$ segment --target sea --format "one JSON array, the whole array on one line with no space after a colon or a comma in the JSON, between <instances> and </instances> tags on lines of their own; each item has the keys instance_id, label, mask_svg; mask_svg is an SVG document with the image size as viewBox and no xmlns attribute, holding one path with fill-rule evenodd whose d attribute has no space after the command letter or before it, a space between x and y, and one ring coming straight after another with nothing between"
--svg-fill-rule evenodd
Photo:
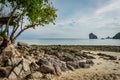
<instances>
[{"instance_id":1,"label":"sea","mask_svg":"<svg viewBox=\"0 0 120 80\"><path fill-rule=\"evenodd\" d=\"M15 42L24 42L29 44L30 45L99 45L97 46L101 45L104 46L104 45L109 46L120 46L120 39L86 39L72 38L42 38L38 39L19 39Z\"/></svg>"}]
</instances>

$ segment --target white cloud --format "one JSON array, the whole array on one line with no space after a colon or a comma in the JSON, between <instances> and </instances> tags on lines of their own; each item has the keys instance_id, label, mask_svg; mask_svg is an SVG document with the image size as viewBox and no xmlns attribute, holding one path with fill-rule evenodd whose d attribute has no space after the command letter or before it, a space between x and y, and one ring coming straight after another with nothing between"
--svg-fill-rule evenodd
<instances>
[{"instance_id":1,"label":"white cloud","mask_svg":"<svg viewBox=\"0 0 120 80\"><path fill-rule=\"evenodd\" d=\"M120 0L113 0L115 1L112 0L110 3L105 6L104 6L100 8L96 11L96 14L99 14L97 15L101 14L112 11L120 9Z\"/></svg>"},{"instance_id":2,"label":"white cloud","mask_svg":"<svg viewBox=\"0 0 120 80\"><path fill-rule=\"evenodd\" d=\"M71 15L73 16L69 16L69 18L60 19L56 21L56 25L55 26L51 25L47 25L46 27L41 28L37 28L36 31L31 31L31 29L28 33L34 32L34 34L42 35L40 34L46 35L45 37L73 37L84 38L88 38L88 34L91 32L95 33L96 34L101 37L105 37L110 36L113 34L116 34L119 30L120 32L119 24L120 26L120 13L119 9L120 10L119 4L120 6L120 0L111 0L110 2L103 6L104 5L99 6L99 8L95 8L94 10L90 12L88 10L88 13L84 13L84 14L78 11L74 14ZM110 12L109 14L106 12ZM116 17L117 19L117 20L115 19ZM41 36L43 37L45 36Z\"/></svg>"}]
</instances>

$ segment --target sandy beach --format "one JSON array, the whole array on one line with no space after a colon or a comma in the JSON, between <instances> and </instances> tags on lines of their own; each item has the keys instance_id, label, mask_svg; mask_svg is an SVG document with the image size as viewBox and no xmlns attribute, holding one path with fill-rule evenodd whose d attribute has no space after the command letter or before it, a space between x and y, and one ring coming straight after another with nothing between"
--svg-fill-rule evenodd
<instances>
[{"instance_id":1,"label":"sandy beach","mask_svg":"<svg viewBox=\"0 0 120 80\"><path fill-rule=\"evenodd\" d=\"M20 44L15 47L12 45L6 48L4 54L1 54L2 57L3 55L3 58L1 62L0 72L0 76L1 76L0 80L8 79L9 80L120 80L120 46L84 46L76 45L78 46L68 45L47 45L49 46L43 45L31 45L23 44L24 43ZM4 55L5 55L6 58L4 58ZM9 51L9 55L8 53Z\"/></svg>"},{"instance_id":2,"label":"sandy beach","mask_svg":"<svg viewBox=\"0 0 120 80\"><path fill-rule=\"evenodd\" d=\"M51 76L50 78L50 76L48 77L52 80L120 80L120 47L118 46L38 46L41 48L54 48L56 47L64 51L68 51L72 52L79 51L77 52L85 53L94 57L96 58L94 59L92 59L94 63L94 65L89 68L85 69L87 68L83 69L84 68L77 69L73 70L75 71L70 71L62 72L62 75L58 76ZM115 56L117 58L114 60L108 59L107 55L108 57L109 55L111 56ZM103 54L103 56L101 55L98 54ZM85 58L84 60L86 60Z\"/></svg>"},{"instance_id":3,"label":"sandy beach","mask_svg":"<svg viewBox=\"0 0 120 80\"><path fill-rule=\"evenodd\" d=\"M113 60L115 61L111 60L106 60L102 58L101 58L95 54L100 53L109 55L116 56L119 58L120 58L120 52L115 52L99 51L90 51L90 53L91 53L97 58L92 61L96 64L91 67L87 69L78 69L74 71L69 71L64 73L59 77L52 79L55 80L119 80L120 78L120 60Z\"/></svg>"}]
</instances>

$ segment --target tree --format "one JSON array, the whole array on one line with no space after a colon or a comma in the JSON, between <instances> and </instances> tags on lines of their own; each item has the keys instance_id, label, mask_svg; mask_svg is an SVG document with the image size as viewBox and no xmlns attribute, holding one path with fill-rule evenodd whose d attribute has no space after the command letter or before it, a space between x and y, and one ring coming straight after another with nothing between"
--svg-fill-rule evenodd
<instances>
[{"instance_id":1,"label":"tree","mask_svg":"<svg viewBox=\"0 0 120 80\"><path fill-rule=\"evenodd\" d=\"M47 24L52 23L54 24L54 22L57 16L56 14L56 10L52 5L52 3L47 0L0 0L0 9L1 7L0 12L0 34L5 35L3 36L9 37L12 43L16 40L16 38L22 34L20 33L22 33L28 29L32 28L35 29L36 27L43 26Z\"/></svg>"}]
</instances>

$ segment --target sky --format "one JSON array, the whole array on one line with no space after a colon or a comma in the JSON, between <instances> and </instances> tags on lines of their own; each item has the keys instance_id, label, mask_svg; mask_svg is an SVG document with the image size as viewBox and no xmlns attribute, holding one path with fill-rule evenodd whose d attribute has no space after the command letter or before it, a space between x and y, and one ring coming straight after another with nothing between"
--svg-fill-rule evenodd
<instances>
[{"instance_id":1,"label":"sky","mask_svg":"<svg viewBox=\"0 0 120 80\"><path fill-rule=\"evenodd\" d=\"M99 39L100 38L104 38L108 36L113 37L116 33L120 32L120 0L50 0L53 4L53 5L57 10L57 15L58 17L56 18L55 25L51 24L44 26L45 27L40 26L40 27L35 29L35 30L32 29L28 30L21 35L21 38L88 38L89 33L91 33L91 32L97 35Z\"/></svg>"}]
</instances>

